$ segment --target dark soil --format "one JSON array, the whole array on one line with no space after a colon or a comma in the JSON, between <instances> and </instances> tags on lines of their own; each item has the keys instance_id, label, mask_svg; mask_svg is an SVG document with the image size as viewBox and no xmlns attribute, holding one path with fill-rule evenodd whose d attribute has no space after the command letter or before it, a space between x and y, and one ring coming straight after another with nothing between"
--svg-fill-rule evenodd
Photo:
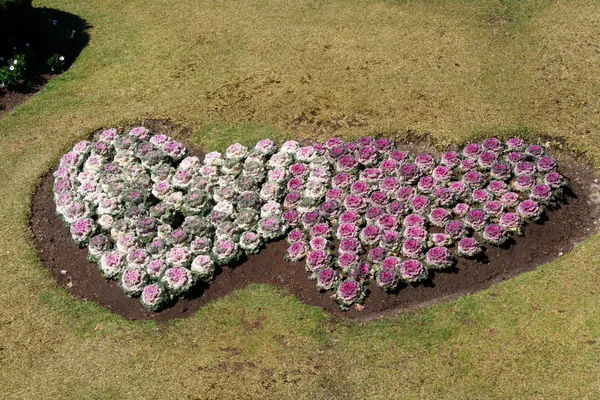
<instances>
[{"instance_id":1,"label":"dark soil","mask_svg":"<svg viewBox=\"0 0 600 400\"><path fill-rule=\"evenodd\" d=\"M57 75L42 75L30 79L26 82L23 82L13 89L9 90L4 89L0 89L0 116L8 112L42 90L48 82Z\"/></svg>"},{"instance_id":2,"label":"dark soil","mask_svg":"<svg viewBox=\"0 0 600 400\"><path fill-rule=\"evenodd\" d=\"M567 177L570 186L566 193L566 203L556 210L548 210L540 222L528 224L523 235L500 247L488 246L485 259L476 261L460 258L454 269L433 273L425 283L414 285L403 284L396 293L389 294L375 286L368 295L362 311L353 308L343 313L331 297L332 292L320 293L315 286L315 282L308 279L303 262L291 263L283 261L287 246L285 241L271 242L257 255L249 256L245 262L233 268L226 267L217 276L214 282L198 289L197 293L176 302L173 306L158 313L152 313L143 308L137 298L127 298L115 281L102 279L96 265L87 261L87 249L79 249L72 241L69 233L55 213L55 206L52 195L52 174L45 175L33 198L31 225L41 259L61 285L76 298L93 301L129 319L153 319L159 321L188 316L209 302L252 283L263 283L280 287L305 303L323 308L335 317L369 319L456 298L462 295L485 289L493 284L533 269L567 252L598 229L595 222L598 216L595 176L591 167L576 162L571 156L559 156L562 173ZM155 132L170 130L174 126L156 124L153 128L146 120L146 125ZM184 129L177 137L181 138L188 133ZM192 152L201 155L197 150Z\"/></svg>"}]
</instances>

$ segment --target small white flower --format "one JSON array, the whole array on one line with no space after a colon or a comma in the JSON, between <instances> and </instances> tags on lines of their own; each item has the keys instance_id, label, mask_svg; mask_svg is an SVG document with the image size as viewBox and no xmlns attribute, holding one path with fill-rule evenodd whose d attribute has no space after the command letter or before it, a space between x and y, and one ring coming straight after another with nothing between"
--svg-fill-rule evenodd
<instances>
[{"instance_id":1,"label":"small white flower","mask_svg":"<svg viewBox=\"0 0 600 400\"><path fill-rule=\"evenodd\" d=\"M309 198L312 199L316 200L320 198L325 195L326 189L327 191L326 186L315 181L308 181L306 185L306 187L304 191L304 196Z\"/></svg>"},{"instance_id":2,"label":"small white flower","mask_svg":"<svg viewBox=\"0 0 600 400\"><path fill-rule=\"evenodd\" d=\"M288 140L281 145L280 151L286 153L295 154L298 150L300 146L298 142L293 140Z\"/></svg>"},{"instance_id":3,"label":"small white flower","mask_svg":"<svg viewBox=\"0 0 600 400\"><path fill-rule=\"evenodd\" d=\"M281 151L277 153L276 153L270 158L268 162L268 166L272 169L277 168L287 168L293 161L293 156L291 156L291 154Z\"/></svg>"},{"instance_id":4,"label":"small white flower","mask_svg":"<svg viewBox=\"0 0 600 400\"><path fill-rule=\"evenodd\" d=\"M215 269L215 265L213 261L210 256L206 255L199 255L192 261L191 270L197 274L202 278L208 279L212 278Z\"/></svg>"},{"instance_id":5,"label":"small white flower","mask_svg":"<svg viewBox=\"0 0 600 400\"><path fill-rule=\"evenodd\" d=\"M221 153L217 152L210 152L205 155L204 164L210 166L219 166L223 165L224 161L224 160Z\"/></svg>"},{"instance_id":6,"label":"small white flower","mask_svg":"<svg viewBox=\"0 0 600 400\"><path fill-rule=\"evenodd\" d=\"M14 65L17 65L18 64L18 60L15 59L13 62Z\"/></svg>"},{"instance_id":7,"label":"small white flower","mask_svg":"<svg viewBox=\"0 0 600 400\"><path fill-rule=\"evenodd\" d=\"M262 206L261 211L261 218L268 218L279 217L282 213L281 205L277 202L272 200L267 202Z\"/></svg>"},{"instance_id":8,"label":"small white flower","mask_svg":"<svg viewBox=\"0 0 600 400\"><path fill-rule=\"evenodd\" d=\"M266 182L263 186L260 191L260 198L264 200L265 201L276 200L278 196L280 191L280 187L277 183L273 182Z\"/></svg>"},{"instance_id":9,"label":"small white flower","mask_svg":"<svg viewBox=\"0 0 600 400\"><path fill-rule=\"evenodd\" d=\"M188 247L183 246L181 247L174 247L169 250L166 255L166 258L169 263L175 266L183 267L187 264L190 258L191 254Z\"/></svg>"},{"instance_id":10,"label":"small white flower","mask_svg":"<svg viewBox=\"0 0 600 400\"><path fill-rule=\"evenodd\" d=\"M223 187L227 186L231 187L233 186L235 182L235 178L229 175L224 175L226 176L220 176L217 181L217 185L221 187Z\"/></svg>"},{"instance_id":11,"label":"small white flower","mask_svg":"<svg viewBox=\"0 0 600 400\"><path fill-rule=\"evenodd\" d=\"M4 59L3 57L0 57L0 62L5 60Z\"/></svg>"},{"instance_id":12,"label":"small white flower","mask_svg":"<svg viewBox=\"0 0 600 400\"><path fill-rule=\"evenodd\" d=\"M164 200L166 204L170 205L177 210L180 210L183 205L183 192L179 191L174 191L167 196Z\"/></svg>"},{"instance_id":13,"label":"small white flower","mask_svg":"<svg viewBox=\"0 0 600 400\"><path fill-rule=\"evenodd\" d=\"M102 229L109 230L112 226L114 222L114 218L112 216L108 215L103 215L98 218L98 223Z\"/></svg>"},{"instance_id":14,"label":"small white flower","mask_svg":"<svg viewBox=\"0 0 600 400\"><path fill-rule=\"evenodd\" d=\"M226 201L217 202L213 209L219 212L225 213L226 215L231 216L234 214L235 209L233 203Z\"/></svg>"},{"instance_id":15,"label":"small white flower","mask_svg":"<svg viewBox=\"0 0 600 400\"><path fill-rule=\"evenodd\" d=\"M228 147L225 153L225 158L230 159L236 161L240 161L244 159L248 154L248 147L244 146L239 143L236 143Z\"/></svg>"},{"instance_id":16,"label":"small white flower","mask_svg":"<svg viewBox=\"0 0 600 400\"><path fill-rule=\"evenodd\" d=\"M117 248L119 252L125 255L129 252L130 249L139 248L139 242L137 238L134 233L126 233L122 235L117 239Z\"/></svg>"},{"instance_id":17,"label":"small white flower","mask_svg":"<svg viewBox=\"0 0 600 400\"><path fill-rule=\"evenodd\" d=\"M179 166L180 169L186 169L195 168L199 166L200 165L200 161L198 157L192 156L188 156L182 160Z\"/></svg>"},{"instance_id":18,"label":"small white flower","mask_svg":"<svg viewBox=\"0 0 600 400\"><path fill-rule=\"evenodd\" d=\"M165 224L162 224L157 228L157 232L158 238L165 240L167 239L169 234L173 231L173 228L169 225Z\"/></svg>"},{"instance_id":19,"label":"small white flower","mask_svg":"<svg viewBox=\"0 0 600 400\"><path fill-rule=\"evenodd\" d=\"M60 61L64 61L65 60L64 56L60 56L59 59Z\"/></svg>"},{"instance_id":20,"label":"small white flower","mask_svg":"<svg viewBox=\"0 0 600 400\"><path fill-rule=\"evenodd\" d=\"M9 69L10 71L11 69L11 71L15 69L14 66L10 66Z\"/></svg>"},{"instance_id":21,"label":"small white flower","mask_svg":"<svg viewBox=\"0 0 600 400\"><path fill-rule=\"evenodd\" d=\"M29 48L27 47L30 47L30 45L31 44L27 43L26 42L25 47Z\"/></svg>"},{"instance_id":22,"label":"small white flower","mask_svg":"<svg viewBox=\"0 0 600 400\"><path fill-rule=\"evenodd\" d=\"M208 165L205 165L199 168L199 172L201 176L208 179L212 178L216 179L218 176L218 171L216 167Z\"/></svg>"}]
</instances>

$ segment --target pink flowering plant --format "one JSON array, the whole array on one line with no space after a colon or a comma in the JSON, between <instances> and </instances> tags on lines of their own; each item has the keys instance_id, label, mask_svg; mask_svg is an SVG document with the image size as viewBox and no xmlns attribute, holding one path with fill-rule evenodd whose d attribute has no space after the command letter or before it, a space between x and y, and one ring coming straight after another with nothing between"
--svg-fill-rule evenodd
<instances>
[{"instance_id":1,"label":"pink flowering plant","mask_svg":"<svg viewBox=\"0 0 600 400\"><path fill-rule=\"evenodd\" d=\"M395 269L389 269L383 269L377 272L376 277L376 281L378 286L383 289L387 291L395 290L399 282L399 278L397 270Z\"/></svg>"},{"instance_id":2,"label":"pink flowering plant","mask_svg":"<svg viewBox=\"0 0 600 400\"><path fill-rule=\"evenodd\" d=\"M409 259L402 262L400 268L400 278L404 281L408 283L415 283L422 280L426 279L428 274L427 269L420 261L416 260Z\"/></svg>"},{"instance_id":3,"label":"pink flowering plant","mask_svg":"<svg viewBox=\"0 0 600 400\"><path fill-rule=\"evenodd\" d=\"M199 281L210 282L221 267L238 263L244 256L258 253L265 243L285 237L289 247L285 257L288 262L302 262L320 291L335 290L334 297L342 309L363 303L369 284L388 290L396 289L400 282L415 283L426 279L428 269L443 269L453 265L457 257L476 257L483 251L480 242L499 246L514 233L520 234L526 222L538 220L547 206L559 203L566 180L558 171L558 164L541 145L529 145L517 137L504 142L493 137L441 155L419 154L413 156L399 149L387 138L362 137L351 143L335 137L323 144L302 145L292 139L280 145L266 138L249 147L235 143L223 153L211 152L202 160L188 154L184 145L165 135L154 135L142 126L121 134L115 129L104 130L92 141L81 141L62 157L54 176L54 197L57 213L79 247L88 247L89 258L107 279L117 279L127 295L140 297L141 304L155 312L191 290Z\"/></svg>"},{"instance_id":4,"label":"pink flowering plant","mask_svg":"<svg viewBox=\"0 0 600 400\"><path fill-rule=\"evenodd\" d=\"M363 302L365 298L366 294L364 286L362 284L351 278L349 278L341 282L337 288L336 295L336 300L342 309L347 309L351 306L355 304L359 304Z\"/></svg>"},{"instance_id":5,"label":"pink flowering plant","mask_svg":"<svg viewBox=\"0 0 600 400\"><path fill-rule=\"evenodd\" d=\"M326 291L335 289L338 284L339 280L339 276L340 276L338 271L332 268L325 268L318 273L317 280L317 288L322 291Z\"/></svg>"},{"instance_id":6,"label":"pink flowering plant","mask_svg":"<svg viewBox=\"0 0 600 400\"><path fill-rule=\"evenodd\" d=\"M159 311L168 303L169 299L169 295L166 289L161 284L157 283L151 283L143 288L140 298L141 304L149 310L154 312Z\"/></svg>"}]
</instances>

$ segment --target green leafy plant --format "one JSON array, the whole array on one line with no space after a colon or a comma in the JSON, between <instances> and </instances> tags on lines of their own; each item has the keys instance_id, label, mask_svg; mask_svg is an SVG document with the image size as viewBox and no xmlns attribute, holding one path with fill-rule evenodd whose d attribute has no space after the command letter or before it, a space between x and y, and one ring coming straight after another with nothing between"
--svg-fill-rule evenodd
<instances>
[{"instance_id":1,"label":"green leafy plant","mask_svg":"<svg viewBox=\"0 0 600 400\"><path fill-rule=\"evenodd\" d=\"M20 80L24 79L27 69L27 64L25 60L25 56L22 54L17 54L16 56L8 60L6 64L0 67L0 87L10 87L16 85Z\"/></svg>"},{"instance_id":2,"label":"green leafy plant","mask_svg":"<svg viewBox=\"0 0 600 400\"><path fill-rule=\"evenodd\" d=\"M64 71L66 67L66 58L63 56L56 53L55 53L46 60L46 64L47 70L52 72L53 73L59 73Z\"/></svg>"}]
</instances>

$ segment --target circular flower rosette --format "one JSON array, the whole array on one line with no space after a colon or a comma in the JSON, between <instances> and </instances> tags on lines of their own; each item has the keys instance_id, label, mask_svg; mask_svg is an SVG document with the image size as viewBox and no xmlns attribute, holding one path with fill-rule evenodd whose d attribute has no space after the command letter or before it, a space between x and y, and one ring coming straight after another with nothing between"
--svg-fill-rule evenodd
<instances>
[{"instance_id":1,"label":"circular flower rosette","mask_svg":"<svg viewBox=\"0 0 600 400\"><path fill-rule=\"evenodd\" d=\"M476 258L483 249L481 244L502 245L512 234L520 234L526 222L539 219L545 207L560 202L565 179L557 172L558 164L540 145L528 145L516 137L505 142L492 138L435 157L429 154L412 155L399 149L387 138L364 137L350 143L334 137L323 144L304 146L293 140L279 146L267 138L251 148L235 143L223 153L211 152L202 160L188 154L184 145L163 134L153 135L144 127L137 127L122 135L112 128L101 133L95 141L81 141L62 157L54 176L54 198L58 213L78 247L88 247L89 260L96 263L105 278L117 280L126 295L138 297L145 307L156 312L193 288L200 281L211 282L219 266L235 264L242 256L259 253L264 243L286 237L289 246L285 259L291 262L304 261L309 276L321 291L332 291L342 310L365 301L367 286L392 291L403 281L412 285L427 278L428 270L441 270L452 266L458 257Z\"/></svg>"}]
</instances>

